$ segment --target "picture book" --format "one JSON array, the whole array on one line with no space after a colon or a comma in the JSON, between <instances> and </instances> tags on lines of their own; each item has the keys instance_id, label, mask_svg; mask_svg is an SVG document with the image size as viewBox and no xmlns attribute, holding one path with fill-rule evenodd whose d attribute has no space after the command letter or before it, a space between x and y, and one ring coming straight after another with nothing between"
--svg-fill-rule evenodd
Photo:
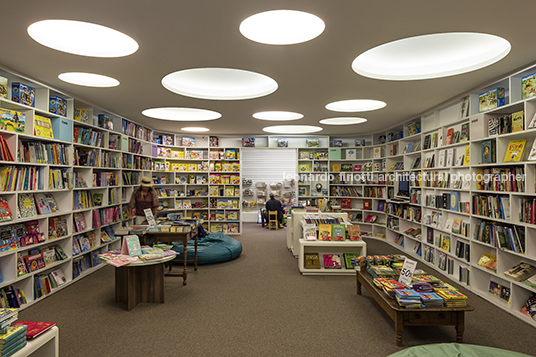
<instances>
[{"instance_id":1,"label":"picture book","mask_svg":"<svg viewBox=\"0 0 536 357\"><path fill-rule=\"evenodd\" d=\"M495 255L487 253L483 253L478 262L476 263L479 265L487 268L492 270L496 270L497 257Z\"/></svg>"},{"instance_id":2,"label":"picture book","mask_svg":"<svg viewBox=\"0 0 536 357\"><path fill-rule=\"evenodd\" d=\"M332 231L331 224L320 224L318 225L319 231L319 240L326 241L331 241L332 239L331 235Z\"/></svg>"},{"instance_id":3,"label":"picture book","mask_svg":"<svg viewBox=\"0 0 536 357\"><path fill-rule=\"evenodd\" d=\"M195 147L195 138L191 137L182 137L181 145L185 147Z\"/></svg>"},{"instance_id":4,"label":"picture book","mask_svg":"<svg viewBox=\"0 0 536 357\"><path fill-rule=\"evenodd\" d=\"M447 235L443 235L442 238L441 244L441 248L443 251L450 252L450 237Z\"/></svg>"},{"instance_id":5,"label":"picture book","mask_svg":"<svg viewBox=\"0 0 536 357\"><path fill-rule=\"evenodd\" d=\"M219 143L219 141L218 137L214 136L209 136L209 146L212 147L218 147Z\"/></svg>"},{"instance_id":6,"label":"picture book","mask_svg":"<svg viewBox=\"0 0 536 357\"><path fill-rule=\"evenodd\" d=\"M520 111L512 113L512 125L511 132L519 132L524 130L524 114L523 110Z\"/></svg>"},{"instance_id":7,"label":"picture book","mask_svg":"<svg viewBox=\"0 0 536 357\"><path fill-rule=\"evenodd\" d=\"M504 272L505 275L519 282L523 281L535 275L536 275L536 267L524 262L521 262Z\"/></svg>"},{"instance_id":8,"label":"picture book","mask_svg":"<svg viewBox=\"0 0 536 357\"><path fill-rule=\"evenodd\" d=\"M10 221L13 220L12 214L7 200L3 197L0 197L0 222Z\"/></svg>"},{"instance_id":9,"label":"picture book","mask_svg":"<svg viewBox=\"0 0 536 357\"><path fill-rule=\"evenodd\" d=\"M346 238L346 229L344 224L332 224L332 240L337 241L344 241Z\"/></svg>"},{"instance_id":10,"label":"picture book","mask_svg":"<svg viewBox=\"0 0 536 357\"><path fill-rule=\"evenodd\" d=\"M87 226L86 221L84 216L81 212L77 212L73 214L74 225L76 232L81 232L87 229Z\"/></svg>"},{"instance_id":11,"label":"picture book","mask_svg":"<svg viewBox=\"0 0 536 357\"><path fill-rule=\"evenodd\" d=\"M317 240L317 234L316 225L314 224L304 224L303 227L303 235L304 239L309 240Z\"/></svg>"},{"instance_id":12,"label":"picture book","mask_svg":"<svg viewBox=\"0 0 536 357\"><path fill-rule=\"evenodd\" d=\"M467 166L470 165L470 145L467 145L465 148L464 156L463 161L463 166Z\"/></svg>"},{"instance_id":13,"label":"picture book","mask_svg":"<svg viewBox=\"0 0 536 357\"><path fill-rule=\"evenodd\" d=\"M50 118L34 114L34 135L36 136L53 139L54 135L52 125Z\"/></svg>"},{"instance_id":14,"label":"picture book","mask_svg":"<svg viewBox=\"0 0 536 357\"><path fill-rule=\"evenodd\" d=\"M23 134L25 130L25 114L17 111L0 108L0 130L10 131Z\"/></svg>"},{"instance_id":15,"label":"picture book","mask_svg":"<svg viewBox=\"0 0 536 357\"><path fill-rule=\"evenodd\" d=\"M7 99L8 95L8 78L4 77L5 76L0 76L0 98Z\"/></svg>"},{"instance_id":16,"label":"picture book","mask_svg":"<svg viewBox=\"0 0 536 357\"><path fill-rule=\"evenodd\" d=\"M36 216L38 214L33 195L30 193L20 193L18 196L18 200L19 210L21 218L24 218Z\"/></svg>"},{"instance_id":17,"label":"picture book","mask_svg":"<svg viewBox=\"0 0 536 357\"><path fill-rule=\"evenodd\" d=\"M124 236L123 246L122 247L121 254L128 255L132 257L136 257L142 254L139 238L137 235L127 235L129 236Z\"/></svg>"},{"instance_id":18,"label":"picture book","mask_svg":"<svg viewBox=\"0 0 536 357\"><path fill-rule=\"evenodd\" d=\"M508 145L505 156L504 161L505 162L517 162L522 161L523 157L523 155L526 143L526 140L511 140Z\"/></svg>"},{"instance_id":19,"label":"picture book","mask_svg":"<svg viewBox=\"0 0 536 357\"><path fill-rule=\"evenodd\" d=\"M481 142L482 157L481 162L484 163L494 163L494 161L492 157L492 140L485 140Z\"/></svg>"},{"instance_id":20,"label":"picture book","mask_svg":"<svg viewBox=\"0 0 536 357\"><path fill-rule=\"evenodd\" d=\"M319 147L319 139L317 138L307 138L306 141L306 147Z\"/></svg>"},{"instance_id":21,"label":"picture book","mask_svg":"<svg viewBox=\"0 0 536 357\"><path fill-rule=\"evenodd\" d=\"M362 237L359 225L348 225L347 227L348 231L347 235L350 241L357 241L362 240Z\"/></svg>"},{"instance_id":22,"label":"picture book","mask_svg":"<svg viewBox=\"0 0 536 357\"><path fill-rule=\"evenodd\" d=\"M340 269L342 268L340 255L338 254L324 254L323 256L324 264L324 268L327 269Z\"/></svg>"},{"instance_id":23,"label":"picture book","mask_svg":"<svg viewBox=\"0 0 536 357\"><path fill-rule=\"evenodd\" d=\"M343 145L342 140L332 140L332 147L342 147Z\"/></svg>"},{"instance_id":24,"label":"picture book","mask_svg":"<svg viewBox=\"0 0 536 357\"><path fill-rule=\"evenodd\" d=\"M24 321L18 320L12 324L12 326L23 325L27 326L26 335L27 340L31 340L37 337L52 328L57 323L53 322L30 321Z\"/></svg>"},{"instance_id":25,"label":"picture book","mask_svg":"<svg viewBox=\"0 0 536 357\"><path fill-rule=\"evenodd\" d=\"M0 334L0 344L6 344L12 341L17 339L23 335L26 334L27 329L27 325L19 324L13 324L7 328L6 332Z\"/></svg>"},{"instance_id":26,"label":"picture book","mask_svg":"<svg viewBox=\"0 0 536 357\"><path fill-rule=\"evenodd\" d=\"M255 138L251 137L247 138L242 138L242 147L255 147Z\"/></svg>"},{"instance_id":27,"label":"picture book","mask_svg":"<svg viewBox=\"0 0 536 357\"><path fill-rule=\"evenodd\" d=\"M528 129L531 129L536 128L536 113L535 113L530 122L528 126Z\"/></svg>"},{"instance_id":28,"label":"picture book","mask_svg":"<svg viewBox=\"0 0 536 357\"><path fill-rule=\"evenodd\" d=\"M358 147L364 147L365 145L365 139L356 139L355 142L355 146Z\"/></svg>"},{"instance_id":29,"label":"picture book","mask_svg":"<svg viewBox=\"0 0 536 357\"><path fill-rule=\"evenodd\" d=\"M277 141L277 147L281 147L284 148L288 147L288 139L284 138L278 138Z\"/></svg>"},{"instance_id":30,"label":"picture book","mask_svg":"<svg viewBox=\"0 0 536 357\"><path fill-rule=\"evenodd\" d=\"M345 263L345 268L348 269L353 269L355 268L355 258L356 258L360 255L356 253L344 253L343 255ZM354 261L351 260L353 260L354 258Z\"/></svg>"},{"instance_id":31,"label":"picture book","mask_svg":"<svg viewBox=\"0 0 536 357\"><path fill-rule=\"evenodd\" d=\"M532 160L530 161L536 160L536 140L535 140L532 146L531 150L527 159L528 160Z\"/></svg>"},{"instance_id":32,"label":"picture book","mask_svg":"<svg viewBox=\"0 0 536 357\"><path fill-rule=\"evenodd\" d=\"M308 269L320 269L321 267L320 263L319 254L317 253L306 253L305 255L304 253L305 264L305 268Z\"/></svg>"},{"instance_id":33,"label":"picture book","mask_svg":"<svg viewBox=\"0 0 536 357\"><path fill-rule=\"evenodd\" d=\"M40 215L53 213L48 203L48 201L44 193L33 193L37 209Z\"/></svg>"}]
</instances>

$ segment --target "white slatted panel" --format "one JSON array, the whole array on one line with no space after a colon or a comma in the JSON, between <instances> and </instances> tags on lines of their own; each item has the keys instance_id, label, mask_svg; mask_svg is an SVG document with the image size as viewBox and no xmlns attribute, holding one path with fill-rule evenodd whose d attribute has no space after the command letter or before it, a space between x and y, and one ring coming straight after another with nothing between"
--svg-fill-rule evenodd
<instances>
[{"instance_id":1,"label":"white slatted panel","mask_svg":"<svg viewBox=\"0 0 536 357\"><path fill-rule=\"evenodd\" d=\"M245 179L251 179L254 183L251 185L242 186L242 189L250 188L256 193L256 182L265 182L268 186L272 182L279 182L283 183L284 180L294 178L297 172L297 149L291 148L286 149L252 148L242 148L241 153L241 177ZM253 213L243 212L242 217L244 222L256 222L258 209ZM243 199L250 200L257 197L255 196L248 196ZM297 191L296 187L288 189ZM271 188L267 187L268 193ZM247 208L249 211L254 209Z\"/></svg>"}]
</instances>

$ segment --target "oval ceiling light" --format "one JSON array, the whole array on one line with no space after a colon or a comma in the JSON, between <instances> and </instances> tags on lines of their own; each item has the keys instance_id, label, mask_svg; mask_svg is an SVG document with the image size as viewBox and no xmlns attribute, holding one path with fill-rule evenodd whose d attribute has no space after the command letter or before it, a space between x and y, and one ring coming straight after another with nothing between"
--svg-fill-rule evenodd
<instances>
[{"instance_id":1,"label":"oval ceiling light","mask_svg":"<svg viewBox=\"0 0 536 357\"><path fill-rule=\"evenodd\" d=\"M352 63L352 67L355 72L366 77L387 80L416 80L436 78L450 76L468 72L488 66L502 59L510 52L511 46L507 40L497 36L479 33L442 33L412 37L391 42L371 49L358 56Z\"/></svg>"},{"instance_id":2,"label":"oval ceiling light","mask_svg":"<svg viewBox=\"0 0 536 357\"><path fill-rule=\"evenodd\" d=\"M284 111L266 111L264 112L259 112L252 115L255 118L261 120L278 121L297 120L303 118L303 115L300 113Z\"/></svg>"},{"instance_id":3,"label":"oval ceiling light","mask_svg":"<svg viewBox=\"0 0 536 357\"><path fill-rule=\"evenodd\" d=\"M149 117L157 119L176 121L206 121L218 119L223 116L219 113L214 111L202 109L192 108L170 107L163 107L161 108L152 108L143 110L142 114Z\"/></svg>"},{"instance_id":4,"label":"oval ceiling light","mask_svg":"<svg viewBox=\"0 0 536 357\"><path fill-rule=\"evenodd\" d=\"M271 133L286 134L304 134L318 132L323 130L323 127L304 125L281 125L277 126L271 126L261 129L265 132Z\"/></svg>"},{"instance_id":5,"label":"oval ceiling light","mask_svg":"<svg viewBox=\"0 0 536 357\"><path fill-rule=\"evenodd\" d=\"M353 100L344 100L330 103L325 106L325 108L332 111L341 112L355 112L370 111L380 109L385 107L386 103L382 101L377 100L361 99L355 99Z\"/></svg>"},{"instance_id":6,"label":"oval ceiling light","mask_svg":"<svg viewBox=\"0 0 536 357\"><path fill-rule=\"evenodd\" d=\"M193 132L208 132L210 129L203 127L184 127L180 129L182 130L180 131Z\"/></svg>"},{"instance_id":7,"label":"oval ceiling light","mask_svg":"<svg viewBox=\"0 0 536 357\"><path fill-rule=\"evenodd\" d=\"M129 55L137 51L139 47L138 43L130 37L116 30L103 26L91 23L71 20L45 20L32 23L27 30L30 37L42 45L60 51L78 55L96 57L121 57Z\"/></svg>"},{"instance_id":8,"label":"oval ceiling light","mask_svg":"<svg viewBox=\"0 0 536 357\"><path fill-rule=\"evenodd\" d=\"M329 118L318 121L322 124L331 125L345 125L360 124L368 121L364 118L352 117L338 117L336 118Z\"/></svg>"},{"instance_id":9,"label":"oval ceiling light","mask_svg":"<svg viewBox=\"0 0 536 357\"><path fill-rule=\"evenodd\" d=\"M268 95L276 91L278 87L277 82L268 76L254 72L244 70L225 68L197 68L179 71L168 74L162 80L162 85L167 89L175 93L190 97L205 99L220 100L238 100L255 98Z\"/></svg>"},{"instance_id":10,"label":"oval ceiling light","mask_svg":"<svg viewBox=\"0 0 536 357\"><path fill-rule=\"evenodd\" d=\"M58 78L63 81L68 83L82 86L93 87L113 87L117 86L121 83L114 78L98 74L89 73L81 72L67 72L59 75L58 74Z\"/></svg>"},{"instance_id":11,"label":"oval ceiling light","mask_svg":"<svg viewBox=\"0 0 536 357\"><path fill-rule=\"evenodd\" d=\"M265 44L276 45L287 45L305 42L313 39L319 36L325 30L325 24L322 19L312 14L306 12L291 10L274 10L260 13L251 16L247 18L240 24L239 29L243 36L253 41Z\"/></svg>"}]
</instances>

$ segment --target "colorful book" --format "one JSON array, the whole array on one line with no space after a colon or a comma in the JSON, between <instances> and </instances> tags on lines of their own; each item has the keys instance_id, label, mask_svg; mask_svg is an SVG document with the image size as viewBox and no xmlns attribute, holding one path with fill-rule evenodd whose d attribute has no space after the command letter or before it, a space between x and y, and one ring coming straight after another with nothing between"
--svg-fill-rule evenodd
<instances>
[{"instance_id":1,"label":"colorful book","mask_svg":"<svg viewBox=\"0 0 536 357\"><path fill-rule=\"evenodd\" d=\"M52 328L57 323L53 322L28 321L20 321L20 320L13 323L12 326L21 325L27 325L26 338L30 340L35 338Z\"/></svg>"},{"instance_id":2,"label":"colorful book","mask_svg":"<svg viewBox=\"0 0 536 357\"><path fill-rule=\"evenodd\" d=\"M346 229L344 224L332 224L332 240L337 241L344 241L346 238Z\"/></svg>"},{"instance_id":3,"label":"colorful book","mask_svg":"<svg viewBox=\"0 0 536 357\"><path fill-rule=\"evenodd\" d=\"M44 214L48 214L52 213L52 211L48 203L48 201L44 193L33 193L38 213L43 215Z\"/></svg>"},{"instance_id":4,"label":"colorful book","mask_svg":"<svg viewBox=\"0 0 536 357\"><path fill-rule=\"evenodd\" d=\"M3 197L0 197L0 222L10 221L13 220L12 214L7 200Z\"/></svg>"},{"instance_id":5,"label":"colorful book","mask_svg":"<svg viewBox=\"0 0 536 357\"><path fill-rule=\"evenodd\" d=\"M508 145L505 156L504 161L505 162L517 162L522 161L524 151L526 144L526 140L511 140Z\"/></svg>"},{"instance_id":6,"label":"colorful book","mask_svg":"<svg viewBox=\"0 0 536 357\"><path fill-rule=\"evenodd\" d=\"M342 268L340 255L338 254L324 254L323 256L324 264L324 268L327 269L340 269Z\"/></svg>"},{"instance_id":7,"label":"colorful book","mask_svg":"<svg viewBox=\"0 0 536 357\"><path fill-rule=\"evenodd\" d=\"M319 254L317 253L306 253L304 254L305 264L305 268L308 269L320 269L321 267L320 263Z\"/></svg>"},{"instance_id":8,"label":"colorful book","mask_svg":"<svg viewBox=\"0 0 536 357\"><path fill-rule=\"evenodd\" d=\"M33 195L30 193L20 193L18 197L19 202L19 211L22 219L23 218L32 217L37 215L38 214Z\"/></svg>"},{"instance_id":9,"label":"colorful book","mask_svg":"<svg viewBox=\"0 0 536 357\"><path fill-rule=\"evenodd\" d=\"M332 240L332 236L331 235L332 231L331 224L320 224L318 225L319 229L319 240L327 241L331 241Z\"/></svg>"},{"instance_id":10,"label":"colorful book","mask_svg":"<svg viewBox=\"0 0 536 357\"><path fill-rule=\"evenodd\" d=\"M54 135L52 125L50 118L49 118L35 114L34 115L34 135L37 136L41 137L54 139Z\"/></svg>"},{"instance_id":11,"label":"colorful book","mask_svg":"<svg viewBox=\"0 0 536 357\"><path fill-rule=\"evenodd\" d=\"M362 237L359 225L349 225L347 226L348 232L347 237L348 235L349 240L353 241L357 241L362 240Z\"/></svg>"}]
</instances>

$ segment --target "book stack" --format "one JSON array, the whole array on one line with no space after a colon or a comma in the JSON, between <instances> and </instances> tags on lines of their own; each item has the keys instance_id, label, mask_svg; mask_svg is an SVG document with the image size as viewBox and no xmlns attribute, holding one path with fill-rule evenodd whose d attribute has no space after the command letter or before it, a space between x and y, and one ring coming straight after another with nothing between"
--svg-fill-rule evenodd
<instances>
[{"instance_id":1,"label":"book stack","mask_svg":"<svg viewBox=\"0 0 536 357\"><path fill-rule=\"evenodd\" d=\"M433 287L430 283L422 281L414 281L416 282L412 282L412 288L419 293L427 293L432 292L434 291Z\"/></svg>"},{"instance_id":2,"label":"book stack","mask_svg":"<svg viewBox=\"0 0 536 357\"><path fill-rule=\"evenodd\" d=\"M27 331L27 325L13 325L4 330L1 331L4 332L0 334L0 338L1 356L8 356L13 354L23 348L27 343L26 337Z\"/></svg>"},{"instance_id":3,"label":"book stack","mask_svg":"<svg viewBox=\"0 0 536 357\"><path fill-rule=\"evenodd\" d=\"M386 265L369 265L367 269L367 272L374 278L396 278L396 272L390 267Z\"/></svg>"},{"instance_id":4,"label":"book stack","mask_svg":"<svg viewBox=\"0 0 536 357\"><path fill-rule=\"evenodd\" d=\"M373 282L377 287L383 290L386 294L392 298L395 298L395 290L398 289L405 289L408 287L394 279L384 278L377 278L373 280Z\"/></svg>"},{"instance_id":5,"label":"book stack","mask_svg":"<svg viewBox=\"0 0 536 357\"><path fill-rule=\"evenodd\" d=\"M437 294L433 292L421 292L417 294L419 294L421 298L421 300L425 307L442 307L444 303L444 300Z\"/></svg>"},{"instance_id":6,"label":"book stack","mask_svg":"<svg viewBox=\"0 0 536 357\"><path fill-rule=\"evenodd\" d=\"M466 305L467 296L463 294L456 290L450 289L439 289L435 292L442 298L443 298L446 307L465 307Z\"/></svg>"},{"instance_id":7,"label":"book stack","mask_svg":"<svg viewBox=\"0 0 536 357\"><path fill-rule=\"evenodd\" d=\"M415 290L411 289L395 289L395 295L396 299L399 305L408 308L420 308L425 306L421 304L421 297Z\"/></svg>"},{"instance_id":8,"label":"book stack","mask_svg":"<svg viewBox=\"0 0 536 357\"><path fill-rule=\"evenodd\" d=\"M18 317L18 309L16 308L0 308L0 330L3 331L10 327L17 319Z\"/></svg>"}]
</instances>

